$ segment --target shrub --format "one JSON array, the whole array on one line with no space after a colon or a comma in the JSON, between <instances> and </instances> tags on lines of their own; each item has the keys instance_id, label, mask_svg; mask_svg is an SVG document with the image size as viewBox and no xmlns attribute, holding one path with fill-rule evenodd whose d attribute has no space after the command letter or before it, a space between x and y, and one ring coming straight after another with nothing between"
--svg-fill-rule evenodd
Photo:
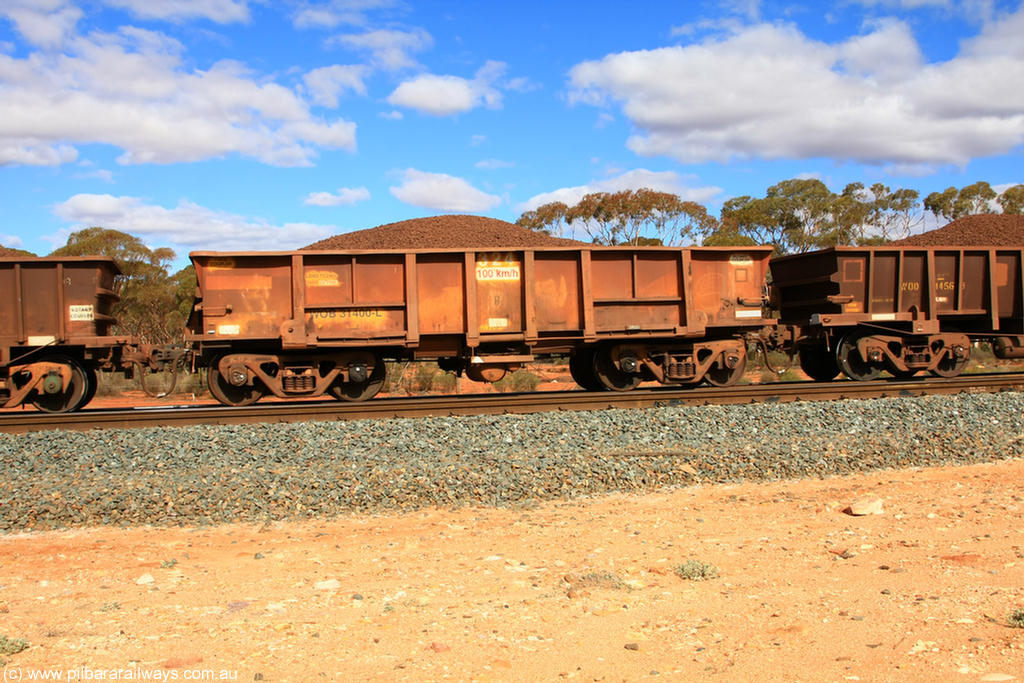
<instances>
[{"instance_id":1,"label":"shrub","mask_svg":"<svg viewBox=\"0 0 1024 683\"><path fill-rule=\"evenodd\" d=\"M502 392L526 392L535 390L540 383L540 378L536 375L524 369L520 369L506 376L493 384L496 390Z\"/></svg>"},{"instance_id":2,"label":"shrub","mask_svg":"<svg viewBox=\"0 0 1024 683\"><path fill-rule=\"evenodd\" d=\"M426 392L431 390L433 386L435 378L440 372L436 363L419 363L415 370L413 380L413 391Z\"/></svg>"},{"instance_id":3,"label":"shrub","mask_svg":"<svg viewBox=\"0 0 1024 683\"><path fill-rule=\"evenodd\" d=\"M718 568L713 565L696 560L689 560L677 566L673 569L676 575L685 580L701 581L718 578L719 574Z\"/></svg>"},{"instance_id":4,"label":"shrub","mask_svg":"<svg viewBox=\"0 0 1024 683\"><path fill-rule=\"evenodd\" d=\"M11 655L16 654L28 648L29 644L27 640L23 639L9 639L5 634L0 637L0 655Z\"/></svg>"},{"instance_id":5,"label":"shrub","mask_svg":"<svg viewBox=\"0 0 1024 683\"><path fill-rule=\"evenodd\" d=\"M1008 625L1015 628L1024 628L1024 609L1015 609L1008 618Z\"/></svg>"},{"instance_id":6,"label":"shrub","mask_svg":"<svg viewBox=\"0 0 1024 683\"><path fill-rule=\"evenodd\" d=\"M433 379L432 388L438 392L448 394L456 392L458 378L454 373L448 372L439 372Z\"/></svg>"}]
</instances>

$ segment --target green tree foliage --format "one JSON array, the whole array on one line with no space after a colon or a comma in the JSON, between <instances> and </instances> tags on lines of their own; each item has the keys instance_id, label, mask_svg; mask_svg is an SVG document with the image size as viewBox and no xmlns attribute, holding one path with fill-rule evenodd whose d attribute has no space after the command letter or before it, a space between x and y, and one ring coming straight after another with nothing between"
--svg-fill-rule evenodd
<instances>
[{"instance_id":1,"label":"green tree foliage","mask_svg":"<svg viewBox=\"0 0 1024 683\"><path fill-rule=\"evenodd\" d=\"M1024 214L1024 184L1018 184L1008 188L1001 193L996 201L1001 207L1004 214L1012 214L1019 215Z\"/></svg>"},{"instance_id":2,"label":"green tree foliage","mask_svg":"<svg viewBox=\"0 0 1024 683\"><path fill-rule=\"evenodd\" d=\"M756 243L772 245L780 253L804 252L814 248L836 243L839 238L838 225L832 214L835 197L821 181L814 179L791 179L769 187L764 198L739 197L728 200L723 206L721 223L724 229L749 237Z\"/></svg>"},{"instance_id":3,"label":"green tree foliage","mask_svg":"<svg viewBox=\"0 0 1024 683\"><path fill-rule=\"evenodd\" d=\"M950 187L941 192L933 192L924 199L924 208L938 218L952 221L967 215L986 213L992 213L991 202L998 196L988 182L980 181L959 189Z\"/></svg>"},{"instance_id":4,"label":"green tree foliage","mask_svg":"<svg viewBox=\"0 0 1024 683\"><path fill-rule=\"evenodd\" d=\"M713 230L717 222L701 204L685 200L674 194L644 188L611 193L603 192L588 194L571 207L561 202L553 202L524 213L517 221L519 225L551 234L563 234L568 227L580 228L594 243L607 245L626 244L671 244L698 243Z\"/></svg>"},{"instance_id":5,"label":"green tree foliage","mask_svg":"<svg viewBox=\"0 0 1024 683\"><path fill-rule=\"evenodd\" d=\"M704 241L704 245L737 245L748 243L773 245L778 253L791 253L832 246L878 244L907 235L921 219L917 210L918 194L915 190L901 189L893 190L879 182L866 189L861 183L851 183L839 194L834 193L818 179L790 179L769 187L764 198L744 196L733 198L724 203L719 227L716 233Z\"/></svg>"},{"instance_id":6,"label":"green tree foliage","mask_svg":"<svg viewBox=\"0 0 1024 683\"><path fill-rule=\"evenodd\" d=\"M165 343L180 340L195 286L195 274L183 271L171 278L166 270L175 256L170 248L150 249L137 238L128 234L99 227L91 227L73 233L65 246L53 251L52 256L70 256L101 255L113 258L123 273L116 278L115 286L120 298L113 311L118 321L115 333L133 335L145 343Z\"/></svg>"},{"instance_id":7,"label":"green tree foliage","mask_svg":"<svg viewBox=\"0 0 1024 683\"><path fill-rule=\"evenodd\" d=\"M562 202L552 202L541 206L534 210L525 212L517 219L516 224L544 234L561 236L566 226L566 217L569 207Z\"/></svg>"},{"instance_id":8,"label":"green tree foliage","mask_svg":"<svg viewBox=\"0 0 1024 683\"><path fill-rule=\"evenodd\" d=\"M857 244L879 244L909 236L912 230L923 222L923 214L920 209L920 193L916 190L901 188L893 190L881 183L875 183L870 188L871 198L865 228L858 237Z\"/></svg>"}]
</instances>

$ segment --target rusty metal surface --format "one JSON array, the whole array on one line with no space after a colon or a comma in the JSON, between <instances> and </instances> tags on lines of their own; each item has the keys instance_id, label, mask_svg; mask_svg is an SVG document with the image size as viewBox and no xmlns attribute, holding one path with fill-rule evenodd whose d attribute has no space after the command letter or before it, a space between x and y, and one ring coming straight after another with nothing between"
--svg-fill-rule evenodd
<instances>
[{"instance_id":1,"label":"rusty metal surface","mask_svg":"<svg viewBox=\"0 0 1024 683\"><path fill-rule=\"evenodd\" d=\"M1011 248L899 247L838 247L772 259L771 272L783 323L809 322L817 313L823 325L851 325L860 322L906 322L918 320L958 321L975 327L1019 333L1024 313L1024 250Z\"/></svg>"},{"instance_id":2,"label":"rusty metal surface","mask_svg":"<svg viewBox=\"0 0 1024 683\"><path fill-rule=\"evenodd\" d=\"M490 343L520 343L540 351L578 342L641 336L701 335L707 327L755 327L763 324L760 301L770 248L672 248L590 247L546 249L382 252L193 252L201 296L191 323L191 338L201 344L235 345L247 341L280 340L284 348L321 348L327 346L375 346L410 349L452 349L452 336L471 349Z\"/></svg>"},{"instance_id":3,"label":"rusty metal surface","mask_svg":"<svg viewBox=\"0 0 1024 683\"><path fill-rule=\"evenodd\" d=\"M661 388L624 393L579 391L412 398L385 398L363 403L343 403L335 401L318 401L264 404L242 408L221 407L119 410L88 410L68 415L53 416L36 413L0 413L0 432L17 433L58 429L73 430L93 430L205 424L233 424L425 417L459 415L523 413L563 410L597 410L654 407L672 405L735 404L756 401L820 401L973 392L1024 391L1024 374L1005 373L942 378L878 381L792 382L683 390Z\"/></svg>"},{"instance_id":4,"label":"rusty metal surface","mask_svg":"<svg viewBox=\"0 0 1024 683\"><path fill-rule=\"evenodd\" d=\"M106 336L114 321L110 310L118 298L113 290L115 276L120 272L112 259L101 257L68 257L29 259L0 258L0 291L6 294L0 298L0 347L7 349L19 346L43 346L75 339L88 339ZM5 354L0 361L9 360Z\"/></svg>"}]
</instances>

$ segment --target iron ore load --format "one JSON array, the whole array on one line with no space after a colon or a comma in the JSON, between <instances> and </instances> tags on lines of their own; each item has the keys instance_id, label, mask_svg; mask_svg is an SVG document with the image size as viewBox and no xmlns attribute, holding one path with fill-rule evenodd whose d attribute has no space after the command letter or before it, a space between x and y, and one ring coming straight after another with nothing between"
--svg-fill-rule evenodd
<instances>
[{"instance_id":1,"label":"iron ore load","mask_svg":"<svg viewBox=\"0 0 1024 683\"><path fill-rule=\"evenodd\" d=\"M238 406L253 403L265 394L286 397L329 395L354 401L370 398L383 387L386 360L428 360L478 381L495 382L524 363L547 356L569 355L571 375L584 388L625 391L649 379L668 384L733 384L744 374L747 345L773 324L763 316L763 285L771 251L769 247L725 248L583 247L505 249L253 252L193 252L199 290L187 337L208 373L209 390L223 404Z\"/></svg>"},{"instance_id":2,"label":"iron ore load","mask_svg":"<svg viewBox=\"0 0 1024 683\"><path fill-rule=\"evenodd\" d=\"M73 257L51 258L0 257L0 359L0 408L12 408L27 402L46 412L66 412L80 409L93 398L97 388L97 372L119 370L130 374L136 366L157 367L162 351L140 347L131 337L109 334L115 321L110 309L119 298L114 291L115 277L121 273L114 261L105 257Z\"/></svg>"}]
</instances>

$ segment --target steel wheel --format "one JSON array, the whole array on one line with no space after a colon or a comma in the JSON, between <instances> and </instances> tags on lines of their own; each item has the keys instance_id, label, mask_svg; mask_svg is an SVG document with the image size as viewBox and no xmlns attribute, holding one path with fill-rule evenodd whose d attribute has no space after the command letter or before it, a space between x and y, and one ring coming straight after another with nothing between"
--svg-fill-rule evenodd
<instances>
[{"instance_id":1,"label":"steel wheel","mask_svg":"<svg viewBox=\"0 0 1024 683\"><path fill-rule=\"evenodd\" d=\"M598 380L594 370L594 353L593 349L579 349L569 358L569 371L574 381L582 388L589 391L599 391L605 389L604 385Z\"/></svg>"},{"instance_id":2,"label":"steel wheel","mask_svg":"<svg viewBox=\"0 0 1024 683\"><path fill-rule=\"evenodd\" d=\"M367 400L375 396L385 384L387 372L385 363L380 357L374 356L369 361L373 363L373 369L367 379L362 382L336 382L330 387L329 391L336 399L346 401L355 402Z\"/></svg>"},{"instance_id":3,"label":"steel wheel","mask_svg":"<svg viewBox=\"0 0 1024 683\"><path fill-rule=\"evenodd\" d=\"M222 404L236 407L250 405L256 402L262 397L264 392L263 387L256 382L252 385L235 386L231 384L223 377L218 369L220 358L215 358L208 368L207 384L212 395Z\"/></svg>"},{"instance_id":4,"label":"steel wheel","mask_svg":"<svg viewBox=\"0 0 1024 683\"><path fill-rule=\"evenodd\" d=\"M633 389L641 383L642 378L639 372L631 373L624 372L615 364L619 359L620 347L610 347L604 349L600 349L595 352L593 365L595 377L605 389L616 391L628 391Z\"/></svg>"},{"instance_id":5,"label":"steel wheel","mask_svg":"<svg viewBox=\"0 0 1024 683\"><path fill-rule=\"evenodd\" d=\"M929 371L934 375L947 378L955 377L961 374L965 368L969 360L969 356L961 360L957 360L951 352L945 354L936 367Z\"/></svg>"},{"instance_id":6,"label":"steel wheel","mask_svg":"<svg viewBox=\"0 0 1024 683\"><path fill-rule=\"evenodd\" d=\"M886 362L886 370L896 378L903 380L912 378L917 374L918 370L902 370L894 366L891 362Z\"/></svg>"},{"instance_id":7,"label":"steel wheel","mask_svg":"<svg viewBox=\"0 0 1024 683\"><path fill-rule=\"evenodd\" d=\"M799 351L799 363L801 368L812 380L822 382L831 381L839 375L840 369L833 354L822 344L812 346L800 346Z\"/></svg>"},{"instance_id":8,"label":"steel wheel","mask_svg":"<svg viewBox=\"0 0 1024 683\"><path fill-rule=\"evenodd\" d=\"M87 405L94 397L98 388L98 374L94 368L90 367L85 369L88 381L88 388L85 395L82 400L77 409L80 409Z\"/></svg>"},{"instance_id":9,"label":"steel wheel","mask_svg":"<svg viewBox=\"0 0 1024 683\"><path fill-rule=\"evenodd\" d=\"M70 367L71 375L68 385L63 391L52 393L46 393L37 388L33 394L32 403L41 411L51 413L58 413L71 412L78 409L88 401L95 389L90 389L90 376L88 372L80 363L66 356L52 356L42 359L42 362L54 363Z\"/></svg>"},{"instance_id":10,"label":"steel wheel","mask_svg":"<svg viewBox=\"0 0 1024 683\"><path fill-rule=\"evenodd\" d=\"M743 375L746 369L747 363L747 356L744 351L735 367L731 368L725 367L726 368L713 367L707 371L705 378L710 385L722 387L729 386L736 384Z\"/></svg>"},{"instance_id":11,"label":"steel wheel","mask_svg":"<svg viewBox=\"0 0 1024 683\"><path fill-rule=\"evenodd\" d=\"M857 342L860 336L851 333L843 337L836 349L836 361L839 368L849 379L864 381L875 379L881 373L881 368L863 359L857 349Z\"/></svg>"}]
</instances>

